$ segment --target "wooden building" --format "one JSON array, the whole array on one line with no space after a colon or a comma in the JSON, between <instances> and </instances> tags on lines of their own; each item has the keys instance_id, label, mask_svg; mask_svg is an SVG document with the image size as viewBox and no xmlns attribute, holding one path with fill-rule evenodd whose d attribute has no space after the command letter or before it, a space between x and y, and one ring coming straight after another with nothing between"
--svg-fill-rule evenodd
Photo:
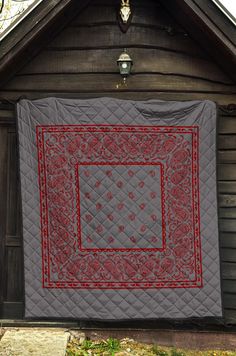
<instances>
[{"instance_id":1,"label":"wooden building","mask_svg":"<svg viewBox=\"0 0 236 356\"><path fill-rule=\"evenodd\" d=\"M236 324L236 31L235 27L211 0L132 0L131 5L133 15L130 27L125 34L120 30L117 19L120 0L56 0L44 1L0 43L0 197L0 319L22 319L24 300L23 279L23 256L21 209L18 170L16 131L16 123L14 104L21 96L33 99L53 96L79 98L88 98L106 96L127 99L143 100L147 99L180 100L208 99L216 102L219 106L218 131L218 185L219 219L224 317L224 324ZM126 47L134 62L131 75L124 85L118 70L116 60Z\"/></svg>"}]
</instances>

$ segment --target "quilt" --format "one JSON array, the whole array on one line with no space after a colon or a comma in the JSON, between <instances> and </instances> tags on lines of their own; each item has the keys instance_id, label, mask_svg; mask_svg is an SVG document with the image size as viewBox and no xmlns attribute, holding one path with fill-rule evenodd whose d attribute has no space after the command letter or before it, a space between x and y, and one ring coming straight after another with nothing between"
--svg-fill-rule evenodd
<instances>
[{"instance_id":1,"label":"quilt","mask_svg":"<svg viewBox=\"0 0 236 356\"><path fill-rule=\"evenodd\" d=\"M170 318L217 317L222 316L217 216L215 139L216 133L216 105L209 101L169 102L156 100L142 101L122 100L111 98L100 98L84 100L48 98L33 101L21 100L17 105L24 245L25 291L25 317L36 317L111 320Z\"/></svg>"}]
</instances>

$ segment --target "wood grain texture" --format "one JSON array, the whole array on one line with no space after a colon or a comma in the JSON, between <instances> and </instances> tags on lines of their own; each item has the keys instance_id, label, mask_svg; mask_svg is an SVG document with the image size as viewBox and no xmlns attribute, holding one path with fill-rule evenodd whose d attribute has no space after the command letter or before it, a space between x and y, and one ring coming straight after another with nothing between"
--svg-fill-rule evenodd
<instances>
[{"instance_id":1,"label":"wood grain texture","mask_svg":"<svg viewBox=\"0 0 236 356\"><path fill-rule=\"evenodd\" d=\"M236 247L236 235L233 231L233 233L229 232L221 232L220 235L220 244L222 248L231 248L235 249Z\"/></svg>"},{"instance_id":2,"label":"wood grain texture","mask_svg":"<svg viewBox=\"0 0 236 356\"><path fill-rule=\"evenodd\" d=\"M219 180L232 181L236 180L236 165L234 164L219 164L218 167L218 178Z\"/></svg>"},{"instance_id":3,"label":"wood grain texture","mask_svg":"<svg viewBox=\"0 0 236 356\"><path fill-rule=\"evenodd\" d=\"M225 293L223 297L224 303L227 305L227 309L234 309L236 312L236 301L235 294L233 293Z\"/></svg>"},{"instance_id":4,"label":"wood grain texture","mask_svg":"<svg viewBox=\"0 0 236 356\"><path fill-rule=\"evenodd\" d=\"M218 162L221 163L236 163L236 150L226 150L222 151L224 150L218 152Z\"/></svg>"},{"instance_id":5,"label":"wood grain texture","mask_svg":"<svg viewBox=\"0 0 236 356\"><path fill-rule=\"evenodd\" d=\"M16 145L16 136L15 129L5 127L4 129L0 127L0 133L4 131L4 139L1 137L1 148L0 152L5 153L4 165L1 167L1 171L5 176L5 180L0 182L0 187L5 193L1 192L1 203L4 208L4 213L0 210L0 222L3 217L5 222L1 224L2 232L3 236L0 236L1 246L2 246L1 250L5 253L1 256L0 261L3 265L0 270L3 274L3 282L0 289L0 295L2 306L1 317L4 317L12 315L22 315L23 309L23 264L22 239L21 228L22 230L21 213L19 195L19 189ZM5 305L10 302L16 302L18 305L11 304L13 310L9 310ZM3 115L12 118L13 111L9 111L9 115ZM2 160L0 156L0 163Z\"/></svg>"},{"instance_id":6,"label":"wood grain texture","mask_svg":"<svg viewBox=\"0 0 236 356\"><path fill-rule=\"evenodd\" d=\"M224 208L229 208L236 207L236 194L220 194L219 197L219 206L223 208L226 207Z\"/></svg>"},{"instance_id":7,"label":"wood grain texture","mask_svg":"<svg viewBox=\"0 0 236 356\"><path fill-rule=\"evenodd\" d=\"M225 248L225 247L221 249L221 261L224 262L235 262L236 260L236 249L234 248Z\"/></svg>"},{"instance_id":8,"label":"wood grain texture","mask_svg":"<svg viewBox=\"0 0 236 356\"><path fill-rule=\"evenodd\" d=\"M115 92L99 91L99 88L94 88L94 90L86 92L74 92L72 93L64 91L59 92L46 90L42 92L37 91L35 87L33 91L22 90L20 91L8 90L0 91L0 96L7 98L12 101L16 101L23 97L32 100L50 97L51 96L62 98L72 98L83 99L103 97L110 97L131 100L148 100L152 99L181 101L190 100L211 100L216 102L220 105L228 105L235 101L236 101L236 95L234 94L223 93L220 94L216 93L182 92L138 91L125 90L120 88ZM218 147L227 148L235 148L236 136L224 135L220 135L218 139Z\"/></svg>"},{"instance_id":9,"label":"wood grain texture","mask_svg":"<svg viewBox=\"0 0 236 356\"><path fill-rule=\"evenodd\" d=\"M229 232L236 232L236 219L226 219L220 218L219 221L219 227L220 231ZM236 263L236 258L235 261Z\"/></svg>"},{"instance_id":10,"label":"wood grain texture","mask_svg":"<svg viewBox=\"0 0 236 356\"><path fill-rule=\"evenodd\" d=\"M197 0L197 4L204 14L213 21L215 25L219 27L224 34L225 34L227 38L232 44L236 45L236 33L234 24L225 17L222 11L217 11L218 9L216 5L211 1L206 2L206 0Z\"/></svg>"},{"instance_id":11,"label":"wood grain texture","mask_svg":"<svg viewBox=\"0 0 236 356\"><path fill-rule=\"evenodd\" d=\"M183 26L189 29L190 33L194 39L200 43L209 55L213 56L222 68L225 71L236 80L236 74L235 70L236 60L236 45L230 40L230 36L223 29L220 25L215 23L214 16L209 17L205 12L205 9L208 8L210 1L204 1L204 6L201 0L201 8L196 0L159 0L165 6L180 23L182 21ZM217 12L217 7L215 7L215 12Z\"/></svg>"},{"instance_id":12,"label":"wood grain texture","mask_svg":"<svg viewBox=\"0 0 236 356\"><path fill-rule=\"evenodd\" d=\"M5 289L6 281L6 277L5 252L6 254L5 247L5 242L6 220L6 196L7 190L6 192L7 176L7 128L1 127L0 125L0 143L1 147L0 152L0 194L1 198L0 203L0 317L1 319L4 297L3 292Z\"/></svg>"},{"instance_id":13,"label":"wood grain texture","mask_svg":"<svg viewBox=\"0 0 236 356\"><path fill-rule=\"evenodd\" d=\"M228 208L220 208L219 211L219 217L221 218L232 219L236 219L236 208L232 207L233 208L229 207L226 207Z\"/></svg>"},{"instance_id":14,"label":"wood grain texture","mask_svg":"<svg viewBox=\"0 0 236 356\"><path fill-rule=\"evenodd\" d=\"M33 11L3 40L1 44L0 67L0 71L1 75L0 80L1 85L8 81L14 74L22 68L23 64L39 52L43 44L50 40L51 36L55 36L68 22L71 16L79 12L90 0L81 0L80 2L69 0L55 0L42 3L37 7L37 11ZM61 19L62 15L64 16L63 22Z\"/></svg>"},{"instance_id":15,"label":"wood grain texture","mask_svg":"<svg viewBox=\"0 0 236 356\"><path fill-rule=\"evenodd\" d=\"M188 77L203 79L219 83L231 84L232 82L227 76L220 71L218 67L208 60L200 58L193 58L192 56L176 52L174 56L172 52L149 48L130 48L129 53L134 62L132 69L132 73L136 74L141 73L149 73L149 75L157 73L172 75L180 75ZM73 73L117 73L117 65L116 61L121 53L121 49L112 49L92 49L88 51L84 50L75 50L71 51L66 49L61 51L55 50L49 50L43 51L22 70L19 74L33 74L56 73L60 74Z\"/></svg>"},{"instance_id":16,"label":"wood grain texture","mask_svg":"<svg viewBox=\"0 0 236 356\"><path fill-rule=\"evenodd\" d=\"M222 264L222 275L223 279L230 280L236 280L236 263L225 262L223 263ZM225 307L227 307L226 305Z\"/></svg>"},{"instance_id":17,"label":"wood grain texture","mask_svg":"<svg viewBox=\"0 0 236 356\"><path fill-rule=\"evenodd\" d=\"M8 171L7 190L8 194L7 199L7 209L8 215L7 213L6 230L6 242L7 244L10 236L11 242L14 236L16 241L15 243L21 245L22 243L22 238L21 233L22 228L21 209L19 182L18 171L19 173L18 157L16 136L16 132L8 130Z\"/></svg>"},{"instance_id":18,"label":"wood grain texture","mask_svg":"<svg viewBox=\"0 0 236 356\"><path fill-rule=\"evenodd\" d=\"M7 279L5 293L5 301L11 302L14 301L23 301L24 296L23 295L23 279L22 256L22 249L14 246L15 247L7 247L6 250L6 255L5 257L7 265Z\"/></svg>"},{"instance_id":19,"label":"wood grain texture","mask_svg":"<svg viewBox=\"0 0 236 356\"><path fill-rule=\"evenodd\" d=\"M15 129L9 128L8 131L8 149L7 172L7 205L6 228L6 238L5 236L6 251L5 262L7 266L7 281L5 293L5 302L19 301L23 302L23 294L24 290L23 283L23 261L22 221L21 214L20 191L18 175L19 170L18 163L18 158L16 134Z\"/></svg>"},{"instance_id":20,"label":"wood grain texture","mask_svg":"<svg viewBox=\"0 0 236 356\"><path fill-rule=\"evenodd\" d=\"M1 127L5 126L9 127L8 126L15 124L15 114L13 110L5 110L0 109L0 125Z\"/></svg>"},{"instance_id":21,"label":"wood grain texture","mask_svg":"<svg viewBox=\"0 0 236 356\"><path fill-rule=\"evenodd\" d=\"M181 31L186 34L186 32L181 26L181 25L176 22L174 18L170 16L166 10L156 1L156 3L150 4L150 1L136 3L132 0L132 7L133 13L132 24L141 24L149 26L159 26L166 27L170 26L177 30ZM94 0L90 6L84 9L70 24L71 27L85 25L90 26L107 23L117 23L117 12L120 5L113 1L105 3L100 4Z\"/></svg>"},{"instance_id":22,"label":"wood grain texture","mask_svg":"<svg viewBox=\"0 0 236 356\"><path fill-rule=\"evenodd\" d=\"M224 311L225 324L230 326L231 325L235 325L236 323L236 310L228 308L227 307Z\"/></svg>"},{"instance_id":23,"label":"wood grain texture","mask_svg":"<svg viewBox=\"0 0 236 356\"><path fill-rule=\"evenodd\" d=\"M69 50L78 49L82 49L86 50L90 49L113 48L121 48L119 49L136 47L143 48L156 48L175 52L179 52L202 58L207 58L207 57L200 47L195 44L188 36L184 36L182 33L178 33L173 36L169 35L167 31L149 26L132 25L125 35L120 30L116 23L113 25L108 25L88 27L68 27L48 45L48 48L53 49L71 49Z\"/></svg>"},{"instance_id":24,"label":"wood grain texture","mask_svg":"<svg viewBox=\"0 0 236 356\"><path fill-rule=\"evenodd\" d=\"M236 132L236 117L232 117L234 116L230 117L221 117L221 119L219 121L218 127L219 133L224 134L235 134Z\"/></svg>"},{"instance_id":25,"label":"wood grain texture","mask_svg":"<svg viewBox=\"0 0 236 356\"><path fill-rule=\"evenodd\" d=\"M2 319L8 319L15 320L19 319L22 320L24 316L23 306L23 302L3 302L2 311Z\"/></svg>"},{"instance_id":26,"label":"wood grain texture","mask_svg":"<svg viewBox=\"0 0 236 356\"><path fill-rule=\"evenodd\" d=\"M218 192L221 193L231 193L236 194L236 181L218 181Z\"/></svg>"},{"instance_id":27,"label":"wood grain texture","mask_svg":"<svg viewBox=\"0 0 236 356\"><path fill-rule=\"evenodd\" d=\"M231 280L223 279L222 282L222 289L223 289L225 293L236 293L236 280Z\"/></svg>"},{"instance_id":28,"label":"wood grain texture","mask_svg":"<svg viewBox=\"0 0 236 356\"><path fill-rule=\"evenodd\" d=\"M232 135L234 134L230 135L219 135L218 140L218 148L221 149L236 149L236 135ZM232 98L232 100L235 100L235 98Z\"/></svg>"},{"instance_id":29,"label":"wood grain texture","mask_svg":"<svg viewBox=\"0 0 236 356\"><path fill-rule=\"evenodd\" d=\"M71 93L76 92L82 92L91 91L97 88L101 91L106 91L113 92L118 90L155 91L163 91L182 92L180 91L193 92L222 93L236 94L236 86L218 84L205 80L186 77L179 75L148 74L132 74L128 79L126 84L122 83L119 73L115 74L99 74L88 73L84 74L54 74L24 75L15 77L14 79L5 86L5 90L30 91L37 89L38 92L47 90L56 92L67 91ZM69 80L69 85L64 84Z\"/></svg>"}]
</instances>

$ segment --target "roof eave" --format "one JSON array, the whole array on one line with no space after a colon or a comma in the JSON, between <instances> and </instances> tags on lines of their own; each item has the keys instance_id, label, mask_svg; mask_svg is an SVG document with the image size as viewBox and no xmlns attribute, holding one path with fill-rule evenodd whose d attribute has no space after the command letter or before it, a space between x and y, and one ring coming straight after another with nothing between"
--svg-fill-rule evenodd
<instances>
[{"instance_id":1,"label":"roof eave","mask_svg":"<svg viewBox=\"0 0 236 356\"><path fill-rule=\"evenodd\" d=\"M0 86L3 86L16 72L20 70L25 63L40 51L43 45L56 35L71 19L74 16L88 4L90 0L52 0L50 1L44 1L38 5L37 9L33 11L1 42L0 67ZM63 16L63 21L60 20Z\"/></svg>"},{"instance_id":2,"label":"roof eave","mask_svg":"<svg viewBox=\"0 0 236 356\"><path fill-rule=\"evenodd\" d=\"M236 31L234 26L230 21L211 0L160 0L164 7L185 27L188 32L218 64L224 72L230 76L236 82Z\"/></svg>"}]
</instances>

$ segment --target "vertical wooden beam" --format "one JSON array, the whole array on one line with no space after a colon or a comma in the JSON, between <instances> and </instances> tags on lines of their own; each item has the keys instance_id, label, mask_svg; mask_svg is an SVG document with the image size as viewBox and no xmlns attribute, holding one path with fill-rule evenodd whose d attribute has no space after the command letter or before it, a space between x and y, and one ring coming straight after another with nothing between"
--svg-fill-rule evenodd
<instances>
[{"instance_id":1,"label":"vertical wooden beam","mask_svg":"<svg viewBox=\"0 0 236 356\"><path fill-rule=\"evenodd\" d=\"M0 127L0 317L2 316L3 300L3 295L5 287L5 280L6 276L5 265L4 260L5 262L5 244L6 222L6 214L7 188L6 190L7 184L7 127Z\"/></svg>"}]
</instances>

